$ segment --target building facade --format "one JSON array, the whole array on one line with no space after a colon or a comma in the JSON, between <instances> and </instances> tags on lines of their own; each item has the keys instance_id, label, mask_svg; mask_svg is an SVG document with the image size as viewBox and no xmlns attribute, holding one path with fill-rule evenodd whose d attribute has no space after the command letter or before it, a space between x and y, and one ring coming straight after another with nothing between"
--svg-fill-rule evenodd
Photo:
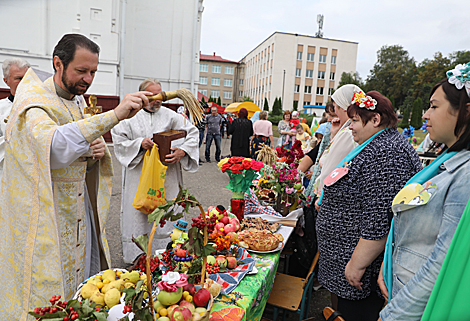
<instances>
[{"instance_id":1,"label":"building facade","mask_svg":"<svg viewBox=\"0 0 470 321\"><path fill-rule=\"evenodd\" d=\"M95 41L101 47L99 67L93 83L87 93L103 96L122 97L128 93L137 91L140 83L149 76L161 80L163 90L189 89L196 95L199 76L199 58L201 19L203 8L203 0L69 0L65 2L60 0L27 0L23 1L11 0L1 0L0 5L0 20L5 28L4 35L0 40L0 62L11 57L21 57L29 61L33 67L52 73L52 56L53 48L65 33L80 33ZM0 86L6 88L6 84L2 82Z\"/></svg>"},{"instance_id":2,"label":"building facade","mask_svg":"<svg viewBox=\"0 0 470 321\"><path fill-rule=\"evenodd\" d=\"M215 98L213 99L221 98L221 106L225 107L234 102L238 101L238 91L244 89L240 89L240 82L239 79L240 71L238 62L225 59L220 56L218 57L214 51L213 55L200 54L199 71L199 78L198 91L205 96Z\"/></svg>"},{"instance_id":3,"label":"building facade","mask_svg":"<svg viewBox=\"0 0 470 321\"><path fill-rule=\"evenodd\" d=\"M356 66L358 43L354 42L329 39L310 36L278 32L275 32L244 57L240 62L244 67L243 84L244 82L243 96L248 96L253 99L254 103L262 108L265 98L267 99L271 110L275 98L281 98L283 110L292 110L295 104L300 111L304 105L326 105L329 98L338 85L342 72L356 72Z\"/></svg>"}]
</instances>

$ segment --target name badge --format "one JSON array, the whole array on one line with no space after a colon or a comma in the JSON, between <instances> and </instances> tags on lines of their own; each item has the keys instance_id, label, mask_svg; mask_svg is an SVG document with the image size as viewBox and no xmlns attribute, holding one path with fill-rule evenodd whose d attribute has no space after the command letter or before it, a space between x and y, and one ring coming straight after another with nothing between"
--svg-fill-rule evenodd
<instances>
[{"instance_id":1,"label":"name badge","mask_svg":"<svg viewBox=\"0 0 470 321\"><path fill-rule=\"evenodd\" d=\"M348 170L349 171L347 167L336 167L324 180L324 185L326 186L330 186L334 184L343 177L348 174Z\"/></svg>"}]
</instances>

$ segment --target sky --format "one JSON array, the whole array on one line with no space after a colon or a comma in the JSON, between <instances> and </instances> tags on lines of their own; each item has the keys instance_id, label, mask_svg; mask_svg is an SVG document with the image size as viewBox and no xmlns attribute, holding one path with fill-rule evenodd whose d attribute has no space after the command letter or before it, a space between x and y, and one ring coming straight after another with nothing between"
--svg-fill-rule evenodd
<instances>
[{"instance_id":1,"label":"sky","mask_svg":"<svg viewBox=\"0 0 470 321\"><path fill-rule=\"evenodd\" d=\"M377 52L383 45L401 45L418 63L427 58L431 59L436 52L441 51L446 57L449 53L459 50L470 50L470 9L469 2L464 0L374 0L283 0L203 0L204 10L202 16L201 43L200 47L203 54L215 54L230 60L239 61L254 48L276 31L314 36L318 29L317 14L324 14L323 33L325 38L358 42L357 70L362 79L366 79L376 61Z\"/></svg>"}]
</instances>

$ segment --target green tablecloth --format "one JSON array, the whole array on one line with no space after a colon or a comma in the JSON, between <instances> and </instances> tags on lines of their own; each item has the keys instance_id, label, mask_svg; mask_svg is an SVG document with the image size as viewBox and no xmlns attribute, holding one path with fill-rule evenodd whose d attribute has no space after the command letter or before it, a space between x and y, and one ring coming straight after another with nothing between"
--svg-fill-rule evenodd
<instances>
[{"instance_id":1,"label":"green tablecloth","mask_svg":"<svg viewBox=\"0 0 470 321\"><path fill-rule=\"evenodd\" d=\"M279 262L280 251L272 253L260 255L253 253L250 254L256 261L256 267L259 273L252 275L246 275L239 284L228 296L221 294L216 298L213 306L210 320L214 321L223 320L241 320L260 321L273 285Z\"/></svg>"}]
</instances>

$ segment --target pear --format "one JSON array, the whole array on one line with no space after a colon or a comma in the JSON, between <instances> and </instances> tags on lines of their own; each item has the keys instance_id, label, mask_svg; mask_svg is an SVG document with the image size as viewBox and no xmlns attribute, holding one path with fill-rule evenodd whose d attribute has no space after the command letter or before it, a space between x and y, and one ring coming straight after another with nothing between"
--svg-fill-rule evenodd
<instances>
[{"instance_id":1,"label":"pear","mask_svg":"<svg viewBox=\"0 0 470 321\"><path fill-rule=\"evenodd\" d=\"M88 284L83 285L83 286L80 290L81 295L83 299L87 299L89 298L95 293L100 291L96 285L86 283Z\"/></svg>"},{"instance_id":2,"label":"pear","mask_svg":"<svg viewBox=\"0 0 470 321\"><path fill-rule=\"evenodd\" d=\"M118 289L122 289L124 286L124 280L116 280L106 284L105 284L101 290L102 293L106 294L110 289L114 288Z\"/></svg>"},{"instance_id":3,"label":"pear","mask_svg":"<svg viewBox=\"0 0 470 321\"><path fill-rule=\"evenodd\" d=\"M90 278L87 282L87 284L93 284L95 285L99 282L101 282L101 280L95 277Z\"/></svg>"},{"instance_id":4,"label":"pear","mask_svg":"<svg viewBox=\"0 0 470 321\"><path fill-rule=\"evenodd\" d=\"M131 282L125 282L124 284L124 288L128 289L129 288L135 287L135 284Z\"/></svg>"},{"instance_id":5,"label":"pear","mask_svg":"<svg viewBox=\"0 0 470 321\"><path fill-rule=\"evenodd\" d=\"M118 289L114 288L113 288L106 292L106 293L104 296L104 300L109 309L116 305L120 303L121 292Z\"/></svg>"},{"instance_id":6,"label":"pear","mask_svg":"<svg viewBox=\"0 0 470 321\"><path fill-rule=\"evenodd\" d=\"M105 295L99 292L95 292L90 298L90 301L92 301L96 303L98 305L104 307L105 305Z\"/></svg>"},{"instance_id":7,"label":"pear","mask_svg":"<svg viewBox=\"0 0 470 321\"><path fill-rule=\"evenodd\" d=\"M108 279L110 282L115 280L116 279L116 275L114 271L110 269L109 269L105 271L104 271L102 275L102 280Z\"/></svg>"},{"instance_id":8,"label":"pear","mask_svg":"<svg viewBox=\"0 0 470 321\"><path fill-rule=\"evenodd\" d=\"M140 278L140 275L138 271L133 271L131 272L127 272L121 275L120 279L121 279L127 282L128 281L134 283L134 284L138 282Z\"/></svg>"}]
</instances>

